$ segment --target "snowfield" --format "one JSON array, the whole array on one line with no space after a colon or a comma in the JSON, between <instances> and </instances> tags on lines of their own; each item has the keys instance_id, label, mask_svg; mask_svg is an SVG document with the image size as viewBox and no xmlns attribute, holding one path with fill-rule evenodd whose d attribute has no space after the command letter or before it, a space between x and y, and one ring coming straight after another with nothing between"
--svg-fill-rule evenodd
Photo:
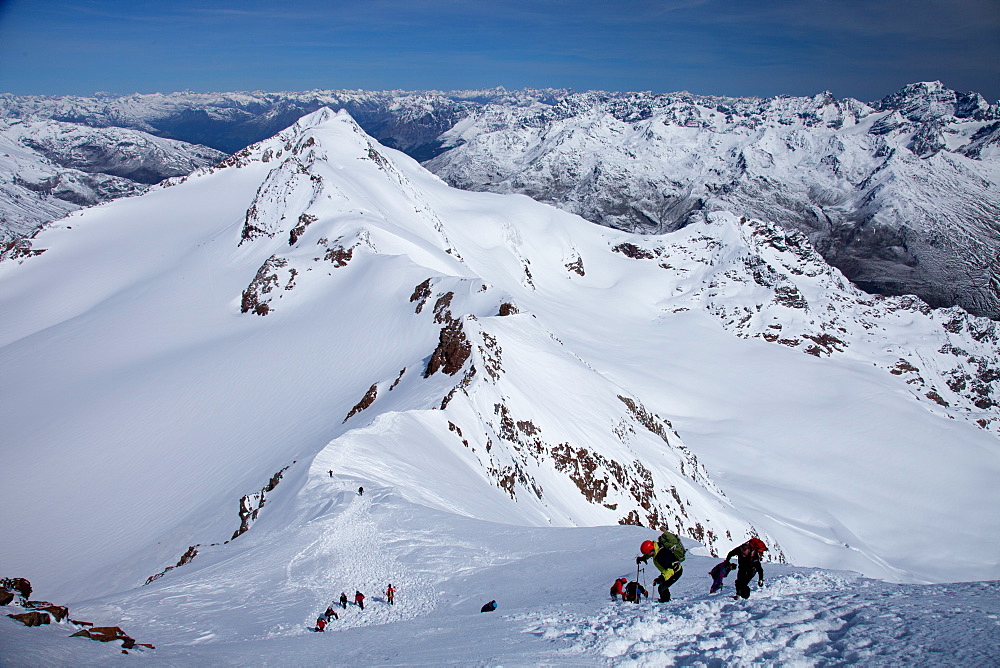
<instances>
[{"instance_id":1,"label":"snowfield","mask_svg":"<svg viewBox=\"0 0 1000 668\"><path fill-rule=\"evenodd\" d=\"M661 666L666 665L898 665L993 666L1000 633L1000 585L996 582L937 585L894 585L843 572L765 564L765 587L754 587L750 600L732 601L732 574L722 592L710 596L708 571L716 562L693 542L670 604L610 602L606 591L615 577L637 575L632 559L641 540L654 534L639 527L557 528L514 527L470 519L407 503L392 489L367 487L364 497L356 494L358 479L331 478L317 469L298 500L310 499L315 506L291 508L290 493L275 495L275 505L243 543L210 550L182 570L133 591L76 604L70 615L121 626L140 642L153 644L156 649L136 649L150 665L575 665ZM0 623L1 665L106 665L129 660L115 647L67 636L77 628L67 622L39 628ZM322 634L309 631L317 616L345 590L352 602L355 588L368 595L363 612L351 602ZM391 607L381 592L390 581L398 592ZM480 614L482 604L497 599L497 612ZM639 577L650 588L651 575L644 571Z\"/></svg>"},{"instance_id":2,"label":"snowfield","mask_svg":"<svg viewBox=\"0 0 1000 668\"><path fill-rule=\"evenodd\" d=\"M875 298L857 291L798 235L721 211L669 235L639 236L598 226L525 197L455 191L407 156L377 144L346 114L322 110L223 162L129 198L71 214L0 257L0 451L3 457L0 576L31 579L36 597L71 607L71 618L115 627L158 649L140 651L144 661L169 665L500 665L991 664L998 640L998 370L996 323L952 309L939 313L911 298ZM638 544L664 525L687 537L690 556L670 604L614 605L606 593L615 577L634 573ZM76 627L67 621L31 629L0 622L0 665L103 665L122 657L119 648L67 637ZM770 545L767 583L746 602L707 594L711 566L751 535ZM307 630L330 601L359 589L369 596L365 611L350 606L325 635ZM398 591L395 607L380 599L390 581ZM477 612L491 598L501 605L495 614Z\"/></svg>"}]
</instances>

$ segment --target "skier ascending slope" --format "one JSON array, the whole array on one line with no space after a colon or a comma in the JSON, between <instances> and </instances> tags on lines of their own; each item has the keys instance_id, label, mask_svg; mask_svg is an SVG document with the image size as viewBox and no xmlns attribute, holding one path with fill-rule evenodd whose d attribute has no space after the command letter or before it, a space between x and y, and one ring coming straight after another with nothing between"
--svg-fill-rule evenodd
<instances>
[{"instance_id":1,"label":"skier ascending slope","mask_svg":"<svg viewBox=\"0 0 1000 668\"><path fill-rule=\"evenodd\" d=\"M756 572L758 576L758 587L763 587L764 577L761 562L762 553L768 549L764 543L758 538L752 538L746 542L730 551L726 558L726 563L731 564L731 560L735 555L737 559L737 575L735 583L736 594L733 598L749 598L750 592L749 584Z\"/></svg>"},{"instance_id":2,"label":"skier ascending slope","mask_svg":"<svg viewBox=\"0 0 1000 668\"><path fill-rule=\"evenodd\" d=\"M679 538L674 534L668 531L664 531L656 543L649 540L643 542L640 547L641 555L636 558L636 564L645 563L652 557L654 565L661 573L653 580L653 584L658 585L659 602L668 602L671 597L669 588L682 574L683 569L681 563L686 557L686 552Z\"/></svg>"}]
</instances>

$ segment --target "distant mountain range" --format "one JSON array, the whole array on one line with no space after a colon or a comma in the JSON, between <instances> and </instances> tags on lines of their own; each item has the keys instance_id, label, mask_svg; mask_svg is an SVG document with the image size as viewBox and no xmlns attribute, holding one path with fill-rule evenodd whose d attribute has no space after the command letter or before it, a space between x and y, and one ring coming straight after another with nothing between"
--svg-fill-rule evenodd
<instances>
[{"instance_id":1,"label":"distant mountain range","mask_svg":"<svg viewBox=\"0 0 1000 668\"><path fill-rule=\"evenodd\" d=\"M36 123L57 121L92 128L125 128L233 153L284 128L300 116L325 106L347 110L367 132L384 144L407 152L449 183L463 189L526 194L607 226L647 234L678 229L718 209L777 223L787 230L802 231L824 258L865 291L885 295L915 294L934 307L958 305L974 314L1000 319L1000 111L976 93L957 93L936 82L914 83L878 101L837 100L827 92L812 97L738 98L675 94L572 92L561 90L415 92L317 91L301 93L154 94L119 97L0 97L0 118ZM58 199L36 205L34 215L5 213L8 238L27 235L32 225L68 211L62 192L87 203L135 191L135 186L108 178L113 175L147 183L170 169L118 169L117 160L135 165L135 159L99 151L62 163L51 147L38 153L59 165L91 173L85 187L49 187L42 169L33 187ZM186 165L212 159L204 148L195 148ZM28 202L30 194L11 190L5 201ZM32 147L18 130L7 142Z\"/></svg>"}]
</instances>

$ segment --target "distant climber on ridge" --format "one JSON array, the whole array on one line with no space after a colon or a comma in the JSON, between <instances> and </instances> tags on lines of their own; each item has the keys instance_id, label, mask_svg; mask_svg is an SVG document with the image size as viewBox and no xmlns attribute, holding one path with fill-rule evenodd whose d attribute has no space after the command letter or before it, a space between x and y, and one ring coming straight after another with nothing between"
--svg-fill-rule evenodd
<instances>
[{"instance_id":1,"label":"distant climber on ridge","mask_svg":"<svg viewBox=\"0 0 1000 668\"><path fill-rule=\"evenodd\" d=\"M355 599L355 603L359 606L361 610L364 610L364 601L365 597L363 593L356 589Z\"/></svg>"},{"instance_id":2,"label":"distant climber on ridge","mask_svg":"<svg viewBox=\"0 0 1000 668\"><path fill-rule=\"evenodd\" d=\"M686 558L686 552L679 538L674 534L668 531L664 531L656 543L650 540L644 541L640 547L641 555L636 558L636 564L645 563L652 557L654 565L661 573L653 580L653 584L658 585L659 602L668 602L671 598L669 587L680 578L683 571L681 562Z\"/></svg>"},{"instance_id":3,"label":"distant climber on ridge","mask_svg":"<svg viewBox=\"0 0 1000 668\"><path fill-rule=\"evenodd\" d=\"M749 598L750 592L749 584L755 573L758 574L758 587L764 587L764 576L761 563L761 554L769 548L758 538L752 538L746 542L730 551L726 558L726 563L731 563L731 559L736 555L738 568L735 584L736 594L733 599L741 598L745 599Z\"/></svg>"},{"instance_id":4,"label":"distant climber on ridge","mask_svg":"<svg viewBox=\"0 0 1000 668\"><path fill-rule=\"evenodd\" d=\"M346 593L342 592L340 596L339 601L343 609L347 609L348 599Z\"/></svg>"},{"instance_id":5,"label":"distant climber on ridge","mask_svg":"<svg viewBox=\"0 0 1000 668\"><path fill-rule=\"evenodd\" d=\"M364 494L364 490L363 486L359 486L358 491L358 495L360 496Z\"/></svg>"},{"instance_id":6,"label":"distant climber on ridge","mask_svg":"<svg viewBox=\"0 0 1000 668\"><path fill-rule=\"evenodd\" d=\"M390 605L394 605L394 595L396 590L393 587L391 582L385 592L386 598L387 596L387 601Z\"/></svg>"}]
</instances>

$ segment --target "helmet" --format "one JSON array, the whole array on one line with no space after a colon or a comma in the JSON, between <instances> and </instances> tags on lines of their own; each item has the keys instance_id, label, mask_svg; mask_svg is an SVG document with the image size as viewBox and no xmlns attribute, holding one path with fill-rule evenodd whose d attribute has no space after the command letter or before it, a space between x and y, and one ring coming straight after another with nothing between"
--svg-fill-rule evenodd
<instances>
[{"instance_id":1,"label":"helmet","mask_svg":"<svg viewBox=\"0 0 1000 668\"><path fill-rule=\"evenodd\" d=\"M758 552L762 552L768 550L767 546L758 538L752 538L748 543L754 550Z\"/></svg>"},{"instance_id":2,"label":"helmet","mask_svg":"<svg viewBox=\"0 0 1000 668\"><path fill-rule=\"evenodd\" d=\"M646 540L640 545L640 550L643 555L646 555L654 552L655 548L654 542L650 540Z\"/></svg>"}]
</instances>

